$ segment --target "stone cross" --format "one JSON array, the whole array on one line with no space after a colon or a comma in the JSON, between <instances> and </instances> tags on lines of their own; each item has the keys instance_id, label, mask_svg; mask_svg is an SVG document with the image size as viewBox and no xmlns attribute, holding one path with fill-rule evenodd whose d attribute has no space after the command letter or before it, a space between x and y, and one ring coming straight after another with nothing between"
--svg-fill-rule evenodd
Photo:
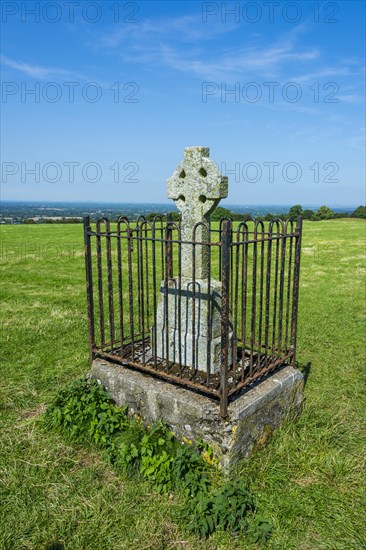
<instances>
[{"instance_id":1,"label":"stone cross","mask_svg":"<svg viewBox=\"0 0 366 550\"><path fill-rule=\"evenodd\" d=\"M227 197L228 191L228 177L222 176L216 163L209 159L209 148L196 146L184 149L184 158L176 169L172 176L167 180L168 198L173 199L182 216L181 225L181 240L186 241L192 241L195 224L204 222L204 224L197 227L195 234L196 242L208 242L209 238L208 226L210 213L215 209L221 199ZM203 279L208 277L209 261L209 252L207 246L197 245L195 255L195 279ZM192 278L192 244L183 244L181 249L182 267L181 277Z\"/></svg>"}]
</instances>

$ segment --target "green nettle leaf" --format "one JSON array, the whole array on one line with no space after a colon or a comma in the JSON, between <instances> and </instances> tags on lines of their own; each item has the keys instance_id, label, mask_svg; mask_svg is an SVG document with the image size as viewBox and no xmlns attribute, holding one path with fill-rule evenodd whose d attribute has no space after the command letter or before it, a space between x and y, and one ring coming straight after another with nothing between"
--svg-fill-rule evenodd
<instances>
[{"instance_id":1,"label":"green nettle leaf","mask_svg":"<svg viewBox=\"0 0 366 550\"><path fill-rule=\"evenodd\" d=\"M163 421L156 422L150 427L146 429L137 421L128 417L127 406L121 408L112 402L107 392L95 380L77 380L59 391L45 413L45 423L47 427L62 430L77 442L88 440L103 450L109 461L123 471L138 473L154 484L156 491L165 493L178 488L182 488L187 499L182 512L189 530L201 537L208 537L218 528L229 530L233 533L246 532L250 541L262 543L270 536L272 529L271 521L264 515L253 514L255 506L243 480L228 481L220 487L213 490L210 475L211 467L202 459L201 452L210 457L214 456L212 450L206 443L201 442L195 446L180 444Z\"/></svg>"}]
</instances>

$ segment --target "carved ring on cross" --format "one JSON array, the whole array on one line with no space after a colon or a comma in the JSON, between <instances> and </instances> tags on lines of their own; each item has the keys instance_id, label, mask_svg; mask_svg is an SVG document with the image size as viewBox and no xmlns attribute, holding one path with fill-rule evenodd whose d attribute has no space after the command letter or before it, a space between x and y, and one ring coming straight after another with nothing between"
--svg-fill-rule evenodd
<instances>
[{"instance_id":1,"label":"carved ring on cross","mask_svg":"<svg viewBox=\"0 0 366 550\"><path fill-rule=\"evenodd\" d=\"M168 197L174 200L177 207L182 212L182 226L186 221L190 227L192 222L197 223L203 221L207 221L207 217L215 208L221 199L226 197L228 192L228 177L222 176L216 163L209 158L209 148L203 147L190 147L184 149L184 158L178 166L173 174L167 181L168 193Z\"/></svg>"}]
</instances>

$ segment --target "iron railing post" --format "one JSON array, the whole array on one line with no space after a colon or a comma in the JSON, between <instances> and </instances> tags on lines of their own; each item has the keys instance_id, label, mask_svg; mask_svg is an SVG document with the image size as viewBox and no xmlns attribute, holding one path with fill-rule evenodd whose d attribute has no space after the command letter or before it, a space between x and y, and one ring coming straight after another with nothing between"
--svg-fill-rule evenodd
<instances>
[{"instance_id":1,"label":"iron railing post","mask_svg":"<svg viewBox=\"0 0 366 550\"><path fill-rule=\"evenodd\" d=\"M222 230L222 237L221 246L222 250L221 257L221 359L220 382L220 413L223 418L227 417L228 409L228 368L229 346L229 328L230 306L230 276L231 254L231 245L232 235L231 220L224 220Z\"/></svg>"},{"instance_id":2,"label":"iron railing post","mask_svg":"<svg viewBox=\"0 0 366 550\"><path fill-rule=\"evenodd\" d=\"M172 217L170 213L167 214L166 237L166 255L167 273L167 277L169 280L173 278L173 262L172 239Z\"/></svg>"},{"instance_id":3,"label":"iron railing post","mask_svg":"<svg viewBox=\"0 0 366 550\"><path fill-rule=\"evenodd\" d=\"M90 233L91 229L90 224L90 216L83 217L84 233L84 249L86 273L86 288L87 300L88 322L89 355L90 365L93 361L94 357L93 349L95 346L94 317L93 283L92 282L92 265L91 250Z\"/></svg>"},{"instance_id":4,"label":"iron railing post","mask_svg":"<svg viewBox=\"0 0 366 550\"><path fill-rule=\"evenodd\" d=\"M292 338L292 344L293 354L291 364L295 369L296 363L296 356L297 334L298 306L299 287L300 267L301 248L302 228L302 218L298 216L296 227L295 247L294 270L293 295L292 310L292 332L291 330Z\"/></svg>"}]
</instances>

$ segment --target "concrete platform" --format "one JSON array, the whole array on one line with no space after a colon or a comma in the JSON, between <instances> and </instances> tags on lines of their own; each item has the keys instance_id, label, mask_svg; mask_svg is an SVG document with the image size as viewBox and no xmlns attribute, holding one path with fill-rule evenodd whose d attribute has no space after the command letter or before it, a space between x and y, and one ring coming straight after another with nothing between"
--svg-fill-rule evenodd
<instances>
[{"instance_id":1,"label":"concrete platform","mask_svg":"<svg viewBox=\"0 0 366 550\"><path fill-rule=\"evenodd\" d=\"M211 446L224 469L228 470L241 458L250 456L256 444L264 441L272 431L278 427L285 417L298 415L304 399L303 389L304 383L302 374L297 370L288 366L283 368L255 386L250 388L229 405L229 417L225 420L219 415L219 403L194 392L102 359L94 359L89 376L100 381L118 405L128 405L130 414L139 414L147 424L163 418L179 439L187 438L195 442L201 438Z\"/></svg>"}]
</instances>

